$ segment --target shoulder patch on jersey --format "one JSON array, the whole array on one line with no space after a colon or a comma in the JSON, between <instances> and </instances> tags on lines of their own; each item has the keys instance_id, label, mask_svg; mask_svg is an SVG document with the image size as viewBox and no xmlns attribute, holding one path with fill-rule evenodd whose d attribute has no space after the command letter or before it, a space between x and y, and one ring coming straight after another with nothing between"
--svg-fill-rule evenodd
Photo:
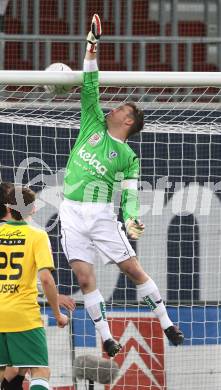
<instances>
[{"instance_id":1,"label":"shoulder patch on jersey","mask_svg":"<svg viewBox=\"0 0 221 390\"><path fill-rule=\"evenodd\" d=\"M92 146L93 146L97 145L100 141L102 137L102 135L97 133L94 134L89 138L88 143Z\"/></svg>"},{"instance_id":2,"label":"shoulder patch on jersey","mask_svg":"<svg viewBox=\"0 0 221 390\"><path fill-rule=\"evenodd\" d=\"M112 159L117 157L118 155L118 153L114 151L111 151L109 154L109 159Z\"/></svg>"}]
</instances>

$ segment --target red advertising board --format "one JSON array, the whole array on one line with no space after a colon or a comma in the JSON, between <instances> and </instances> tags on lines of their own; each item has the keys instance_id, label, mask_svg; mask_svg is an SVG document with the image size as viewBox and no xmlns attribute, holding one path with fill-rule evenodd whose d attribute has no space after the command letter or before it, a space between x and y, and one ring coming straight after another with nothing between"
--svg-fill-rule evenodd
<instances>
[{"instance_id":1,"label":"red advertising board","mask_svg":"<svg viewBox=\"0 0 221 390\"><path fill-rule=\"evenodd\" d=\"M118 364L120 368L120 374L115 382L111 385L106 385L104 390L166 390L166 382L164 366L164 348L163 333L159 322L156 318L146 317L127 317L121 318L118 316L114 318L114 313L109 322L114 338L122 344L122 350L114 359Z\"/></svg>"}]
</instances>

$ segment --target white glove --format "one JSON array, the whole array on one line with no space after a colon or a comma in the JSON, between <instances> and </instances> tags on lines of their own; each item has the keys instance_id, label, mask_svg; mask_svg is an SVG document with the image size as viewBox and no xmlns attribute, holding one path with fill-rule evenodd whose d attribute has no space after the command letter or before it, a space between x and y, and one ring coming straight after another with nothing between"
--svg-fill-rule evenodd
<instances>
[{"instance_id":1,"label":"white glove","mask_svg":"<svg viewBox=\"0 0 221 390\"><path fill-rule=\"evenodd\" d=\"M144 231L145 225L134 219L130 218L126 220L125 225L127 234L131 237L129 238L136 240L140 238Z\"/></svg>"},{"instance_id":2,"label":"white glove","mask_svg":"<svg viewBox=\"0 0 221 390\"><path fill-rule=\"evenodd\" d=\"M92 20L91 27L91 31L88 33L87 38L87 51L89 51L91 53L96 53L97 49L97 43L99 40L102 33L101 24L99 16L96 14L94 14Z\"/></svg>"}]
</instances>

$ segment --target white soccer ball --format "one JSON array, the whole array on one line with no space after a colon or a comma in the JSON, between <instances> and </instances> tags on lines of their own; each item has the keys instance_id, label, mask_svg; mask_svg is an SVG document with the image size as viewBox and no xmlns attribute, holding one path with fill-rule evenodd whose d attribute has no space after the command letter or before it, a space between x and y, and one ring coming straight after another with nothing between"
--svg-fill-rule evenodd
<instances>
[{"instance_id":1,"label":"white soccer ball","mask_svg":"<svg viewBox=\"0 0 221 390\"><path fill-rule=\"evenodd\" d=\"M72 86L70 85L45 85L44 88L46 92L52 94L56 95L60 95L68 93L71 90ZM46 68L45 71L50 71L48 72L55 71L59 71L72 72L72 70L68 65L61 63L53 63Z\"/></svg>"}]
</instances>

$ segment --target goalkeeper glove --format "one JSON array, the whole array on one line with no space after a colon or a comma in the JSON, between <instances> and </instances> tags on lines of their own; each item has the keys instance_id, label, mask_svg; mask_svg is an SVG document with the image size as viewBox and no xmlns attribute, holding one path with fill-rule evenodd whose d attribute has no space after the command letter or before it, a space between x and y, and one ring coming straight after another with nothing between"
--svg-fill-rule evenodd
<instances>
[{"instance_id":1,"label":"goalkeeper glove","mask_svg":"<svg viewBox=\"0 0 221 390\"><path fill-rule=\"evenodd\" d=\"M135 219L130 218L126 220L125 225L127 234L131 237L129 238L136 240L140 238L144 231L145 225L141 223Z\"/></svg>"},{"instance_id":2,"label":"goalkeeper glove","mask_svg":"<svg viewBox=\"0 0 221 390\"><path fill-rule=\"evenodd\" d=\"M92 19L91 26L91 31L88 33L87 38L87 51L89 51L91 53L96 53L97 49L97 43L99 40L101 36L102 32L100 19L98 15L96 14L94 14Z\"/></svg>"}]
</instances>

